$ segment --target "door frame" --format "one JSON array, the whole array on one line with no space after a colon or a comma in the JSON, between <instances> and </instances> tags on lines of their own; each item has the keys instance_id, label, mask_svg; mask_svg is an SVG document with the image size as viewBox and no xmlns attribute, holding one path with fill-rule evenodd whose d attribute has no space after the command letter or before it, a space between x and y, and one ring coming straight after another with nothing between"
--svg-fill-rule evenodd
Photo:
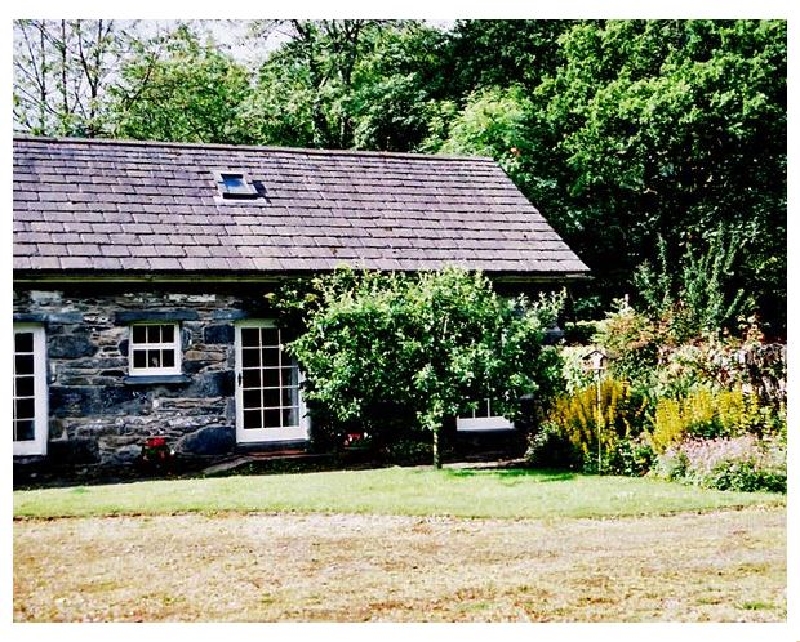
<instances>
[{"instance_id":1,"label":"door frame","mask_svg":"<svg viewBox=\"0 0 800 642\"><path fill-rule=\"evenodd\" d=\"M247 319L235 322L235 435L237 444L252 444L286 442L308 441L310 433L310 424L305 403L302 392L302 385L305 379L304 374L296 364L296 360L293 360L297 369L298 383L298 427L278 428L245 429L243 418L243 382L242 351L241 332L243 328L274 328L278 329L274 320L266 319Z\"/></svg>"},{"instance_id":2,"label":"door frame","mask_svg":"<svg viewBox=\"0 0 800 642\"><path fill-rule=\"evenodd\" d=\"M41 325L30 323L13 323L14 334L33 333L34 379L34 441L13 441L13 456L46 455L49 431L46 344L45 328ZM13 387L14 383L12 380L12 403L16 397ZM15 347L12 351L12 355L17 356ZM15 367L12 376L15 376Z\"/></svg>"}]
</instances>

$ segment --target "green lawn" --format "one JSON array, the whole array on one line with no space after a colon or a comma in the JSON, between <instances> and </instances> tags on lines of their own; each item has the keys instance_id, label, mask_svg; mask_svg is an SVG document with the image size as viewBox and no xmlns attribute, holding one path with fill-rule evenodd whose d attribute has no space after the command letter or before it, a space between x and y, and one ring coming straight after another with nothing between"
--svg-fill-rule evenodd
<instances>
[{"instance_id":1,"label":"green lawn","mask_svg":"<svg viewBox=\"0 0 800 642\"><path fill-rule=\"evenodd\" d=\"M618 477L603 477L524 470L476 470L417 468L389 468L363 471L348 471L150 481L100 486L86 486L14 492L14 515L18 517L49 517L117 515L151 515L194 512L210 514L229 512L249 512L348 513L489 518L558 518L615 517L715 510L756 505L785 506L787 497L777 494L708 491L656 480Z\"/></svg>"}]
</instances>

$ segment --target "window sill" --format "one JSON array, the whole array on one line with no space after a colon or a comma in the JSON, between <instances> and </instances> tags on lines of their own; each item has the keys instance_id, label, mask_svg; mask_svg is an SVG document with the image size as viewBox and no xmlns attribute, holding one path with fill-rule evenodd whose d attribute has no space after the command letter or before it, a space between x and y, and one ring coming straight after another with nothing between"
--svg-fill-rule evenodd
<instances>
[{"instance_id":1,"label":"window sill","mask_svg":"<svg viewBox=\"0 0 800 642\"><path fill-rule=\"evenodd\" d=\"M128 375L123 378L123 383L127 385L145 385L168 384L184 384L190 382L190 377L184 374L173 374L171 375Z\"/></svg>"}]
</instances>

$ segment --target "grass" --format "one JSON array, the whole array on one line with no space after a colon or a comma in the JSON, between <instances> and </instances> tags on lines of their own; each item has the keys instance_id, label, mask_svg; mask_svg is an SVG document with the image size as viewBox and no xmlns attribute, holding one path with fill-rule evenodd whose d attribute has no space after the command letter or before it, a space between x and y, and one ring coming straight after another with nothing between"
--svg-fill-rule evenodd
<instances>
[{"instance_id":1,"label":"grass","mask_svg":"<svg viewBox=\"0 0 800 642\"><path fill-rule=\"evenodd\" d=\"M193 513L211 514L264 512L333 513L511 519L602 518L643 515L663 515L684 512L704 512L757 505L783 507L787 498L780 494L726 492L703 490L663 481L635 478L586 476L578 474L524 470L498 470L407 468L387 468L374 470L148 481L112 485L14 491L14 517L36 518Z\"/></svg>"},{"instance_id":2,"label":"grass","mask_svg":"<svg viewBox=\"0 0 800 642\"><path fill-rule=\"evenodd\" d=\"M524 470L394 468L373 470L190 479L22 491L14 492L13 617L16 622L233 622L703 622L777 622L786 621L786 496L774 494L707 491L661 481Z\"/></svg>"}]
</instances>

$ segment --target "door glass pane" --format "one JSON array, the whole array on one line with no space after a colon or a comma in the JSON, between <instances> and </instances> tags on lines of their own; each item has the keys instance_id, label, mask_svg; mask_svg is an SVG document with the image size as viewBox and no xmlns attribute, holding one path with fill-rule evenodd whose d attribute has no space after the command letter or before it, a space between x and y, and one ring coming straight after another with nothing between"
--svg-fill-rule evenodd
<instances>
[{"instance_id":1,"label":"door glass pane","mask_svg":"<svg viewBox=\"0 0 800 642\"><path fill-rule=\"evenodd\" d=\"M26 333L15 333L14 337L15 341L15 352L20 353L20 352L33 353L33 333Z\"/></svg>"},{"instance_id":2,"label":"door glass pane","mask_svg":"<svg viewBox=\"0 0 800 642\"><path fill-rule=\"evenodd\" d=\"M15 393L17 397L34 397L34 377L30 376L16 377L16 389Z\"/></svg>"},{"instance_id":3,"label":"door glass pane","mask_svg":"<svg viewBox=\"0 0 800 642\"><path fill-rule=\"evenodd\" d=\"M15 400L14 409L14 419L35 419L35 404L34 399L30 398L26 399L19 399Z\"/></svg>"},{"instance_id":4,"label":"door glass pane","mask_svg":"<svg viewBox=\"0 0 800 642\"><path fill-rule=\"evenodd\" d=\"M35 424L33 419L27 419L25 420L19 420L14 422L15 433L14 438L15 441L35 441L35 429L34 431Z\"/></svg>"},{"instance_id":5,"label":"door glass pane","mask_svg":"<svg viewBox=\"0 0 800 642\"><path fill-rule=\"evenodd\" d=\"M276 348L262 348L262 366L279 366L279 350L276 346Z\"/></svg>"},{"instance_id":6,"label":"door glass pane","mask_svg":"<svg viewBox=\"0 0 800 642\"><path fill-rule=\"evenodd\" d=\"M257 369L252 370L245 370L243 373L243 377L242 379L244 388L261 388L261 371Z\"/></svg>"},{"instance_id":7,"label":"door glass pane","mask_svg":"<svg viewBox=\"0 0 800 642\"><path fill-rule=\"evenodd\" d=\"M263 369L263 383L264 387L280 387L279 370L274 368L272 369Z\"/></svg>"},{"instance_id":8,"label":"door glass pane","mask_svg":"<svg viewBox=\"0 0 800 642\"><path fill-rule=\"evenodd\" d=\"M281 411L278 409L272 409L268 410L264 410L264 428L280 428L281 426L280 420L281 416Z\"/></svg>"},{"instance_id":9,"label":"door glass pane","mask_svg":"<svg viewBox=\"0 0 800 642\"><path fill-rule=\"evenodd\" d=\"M299 415L298 408L294 407L292 408L287 408L283 410L283 425L286 427L295 427L299 425Z\"/></svg>"},{"instance_id":10,"label":"door glass pane","mask_svg":"<svg viewBox=\"0 0 800 642\"><path fill-rule=\"evenodd\" d=\"M262 346L279 346L279 331L275 328L261 328Z\"/></svg>"},{"instance_id":11,"label":"door glass pane","mask_svg":"<svg viewBox=\"0 0 800 642\"><path fill-rule=\"evenodd\" d=\"M33 355L15 355L15 374L20 375L30 375L34 374L34 359Z\"/></svg>"},{"instance_id":12,"label":"door glass pane","mask_svg":"<svg viewBox=\"0 0 800 642\"><path fill-rule=\"evenodd\" d=\"M243 347L259 347L259 330L256 328L243 328L241 331L241 342Z\"/></svg>"},{"instance_id":13,"label":"door glass pane","mask_svg":"<svg viewBox=\"0 0 800 642\"><path fill-rule=\"evenodd\" d=\"M292 386L296 387L298 384L298 370L296 366L292 367L285 367L281 369L282 381L282 386Z\"/></svg>"},{"instance_id":14,"label":"door glass pane","mask_svg":"<svg viewBox=\"0 0 800 642\"><path fill-rule=\"evenodd\" d=\"M262 410L243 410L243 414L244 426L245 429L258 429L262 428L262 422L261 424L262 414Z\"/></svg>"},{"instance_id":15,"label":"door glass pane","mask_svg":"<svg viewBox=\"0 0 800 642\"><path fill-rule=\"evenodd\" d=\"M263 403L264 407L279 407L281 399L280 388L273 388L269 389L265 389L263 392Z\"/></svg>"},{"instance_id":16,"label":"door glass pane","mask_svg":"<svg viewBox=\"0 0 800 642\"><path fill-rule=\"evenodd\" d=\"M244 348L242 350L242 365L244 368L257 367L260 365L260 350L251 348L250 349Z\"/></svg>"},{"instance_id":17,"label":"door glass pane","mask_svg":"<svg viewBox=\"0 0 800 642\"><path fill-rule=\"evenodd\" d=\"M243 400L244 408L261 408L261 393L259 389L251 389L249 390L243 390Z\"/></svg>"},{"instance_id":18,"label":"door glass pane","mask_svg":"<svg viewBox=\"0 0 800 642\"><path fill-rule=\"evenodd\" d=\"M288 387L283 389L283 399L282 406L291 406L298 405L298 389L295 387Z\"/></svg>"}]
</instances>

